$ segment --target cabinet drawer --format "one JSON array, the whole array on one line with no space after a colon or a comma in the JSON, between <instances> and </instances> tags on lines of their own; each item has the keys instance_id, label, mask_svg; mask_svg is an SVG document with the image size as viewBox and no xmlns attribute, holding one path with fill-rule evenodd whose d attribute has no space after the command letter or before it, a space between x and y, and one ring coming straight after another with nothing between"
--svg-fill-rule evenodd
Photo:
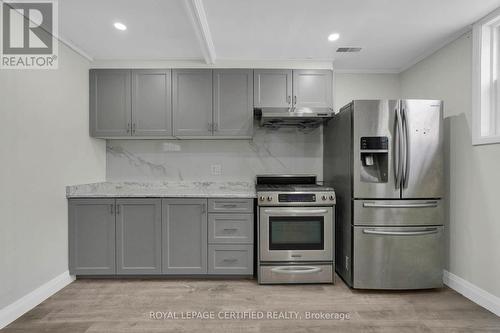
<instances>
[{"instance_id":1,"label":"cabinet drawer","mask_svg":"<svg viewBox=\"0 0 500 333\"><path fill-rule=\"evenodd\" d=\"M209 245L208 262L209 260L208 269L208 273L211 274L246 275L253 275L253 245Z\"/></svg>"},{"instance_id":2,"label":"cabinet drawer","mask_svg":"<svg viewBox=\"0 0 500 333\"><path fill-rule=\"evenodd\" d=\"M209 212L220 213L218 212L252 213L253 211L253 199L208 199Z\"/></svg>"},{"instance_id":3,"label":"cabinet drawer","mask_svg":"<svg viewBox=\"0 0 500 333\"><path fill-rule=\"evenodd\" d=\"M208 243L234 243L253 244L253 231L254 227L253 220L253 214L209 214L208 225Z\"/></svg>"}]
</instances>

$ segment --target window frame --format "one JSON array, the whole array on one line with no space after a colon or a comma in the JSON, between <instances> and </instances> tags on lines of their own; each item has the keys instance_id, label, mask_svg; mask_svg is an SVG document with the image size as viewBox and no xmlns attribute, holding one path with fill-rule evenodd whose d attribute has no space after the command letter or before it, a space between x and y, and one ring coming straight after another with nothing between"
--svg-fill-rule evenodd
<instances>
[{"instance_id":1,"label":"window frame","mask_svg":"<svg viewBox=\"0 0 500 333\"><path fill-rule=\"evenodd\" d=\"M478 145L500 143L500 36L500 7L474 24L472 30L473 35L472 74L472 145Z\"/></svg>"}]
</instances>

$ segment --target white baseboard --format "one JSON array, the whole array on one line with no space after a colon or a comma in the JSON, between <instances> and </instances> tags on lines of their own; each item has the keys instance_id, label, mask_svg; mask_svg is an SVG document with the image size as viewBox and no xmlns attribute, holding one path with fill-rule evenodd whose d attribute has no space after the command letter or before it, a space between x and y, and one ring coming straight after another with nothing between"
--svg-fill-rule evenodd
<instances>
[{"instance_id":1,"label":"white baseboard","mask_svg":"<svg viewBox=\"0 0 500 333\"><path fill-rule=\"evenodd\" d=\"M500 298L488 292L465 280L454 274L444 270L443 273L443 280L444 284L453 289L467 298L479 305L495 314L500 317Z\"/></svg>"},{"instance_id":2,"label":"white baseboard","mask_svg":"<svg viewBox=\"0 0 500 333\"><path fill-rule=\"evenodd\" d=\"M49 281L13 303L1 309L0 310L0 330L14 321L25 313L33 308L72 282L75 278L69 275L69 271L67 271Z\"/></svg>"}]
</instances>

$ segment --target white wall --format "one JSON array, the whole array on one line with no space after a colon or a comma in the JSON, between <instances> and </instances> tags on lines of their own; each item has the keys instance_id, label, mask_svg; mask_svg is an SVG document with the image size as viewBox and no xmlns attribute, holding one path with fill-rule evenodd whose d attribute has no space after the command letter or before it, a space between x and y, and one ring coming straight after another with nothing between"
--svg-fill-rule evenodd
<instances>
[{"instance_id":1,"label":"white wall","mask_svg":"<svg viewBox=\"0 0 500 333\"><path fill-rule=\"evenodd\" d=\"M67 255L67 203L65 192L65 185L105 180L105 140L90 139L88 132L88 61L64 46L59 45L59 70L0 70L0 273L0 309L12 303L55 277L68 270Z\"/></svg>"},{"instance_id":2,"label":"white wall","mask_svg":"<svg viewBox=\"0 0 500 333\"><path fill-rule=\"evenodd\" d=\"M354 99L398 99L400 94L400 83L398 74L372 74L354 73L350 74L342 73L335 73L334 96L335 110L337 110Z\"/></svg>"},{"instance_id":3,"label":"white wall","mask_svg":"<svg viewBox=\"0 0 500 333\"><path fill-rule=\"evenodd\" d=\"M447 269L452 273L493 294L500 297L500 202L499 198L500 180L500 144L480 146L472 146L471 135L471 91L472 39L470 34L466 34L438 51L401 74L401 93L404 98L435 98L444 100L447 156L446 161L449 213L448 236L449 260Z\"/></svg>"}]
</instances>

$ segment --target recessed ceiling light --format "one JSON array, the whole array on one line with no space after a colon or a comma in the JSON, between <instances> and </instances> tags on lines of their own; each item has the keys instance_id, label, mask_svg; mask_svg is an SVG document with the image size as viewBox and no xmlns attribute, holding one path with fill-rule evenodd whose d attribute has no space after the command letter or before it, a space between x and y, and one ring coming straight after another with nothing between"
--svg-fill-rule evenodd
<instances>
[{"instance_id":1,"label":"recessed ceiling light","mask_svg":"<svg viewBox=\"0 0 500 333\"><path fill-rule=\"evenodd\" d=\"M119 22L115 22L114 25L115 28L119 30L123 31L127 29L126 25L123 25L125 24Z\"/></svg>"},{"instance_id":2,"label":"recessed ceiling light","mask_svg":"<svg viewBox=\"0 0 500 333\"><path fill-rule=\"evenodd\" d=\"M339 39L340 35L339 33L333 33L329 35L328 38L329 41L335 41Z\"/></svg>"}]
</instances>

